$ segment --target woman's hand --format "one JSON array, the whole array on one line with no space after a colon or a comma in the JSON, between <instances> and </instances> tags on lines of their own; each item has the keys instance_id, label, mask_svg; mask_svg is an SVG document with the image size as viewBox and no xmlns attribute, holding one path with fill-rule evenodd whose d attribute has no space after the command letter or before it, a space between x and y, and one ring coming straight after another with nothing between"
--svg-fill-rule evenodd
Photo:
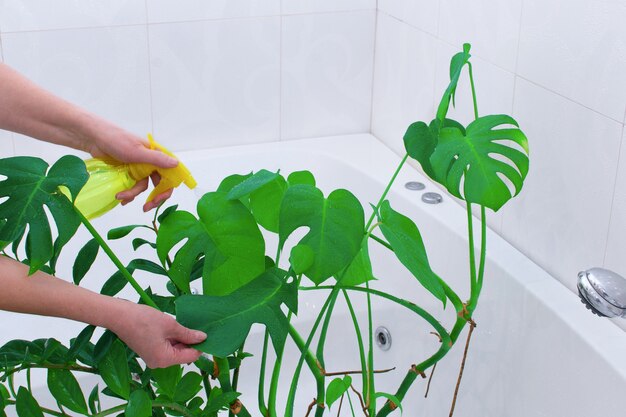
<instances>
[{"instance_id":1,"label":"woman's hand","mask_svg":"<svg viewBox=\"0 0 626 417\"><path fill-rule=\"evenodd\" d=\"M122 314L118 314L118 319L108 327L135 352L142 358L148 367L153 368L168 367L175 364L182 364L195 362L202 353L188 346L204 341L207 336L203 332L189 329L176 322L174 318L151 307L146 306L120 300L124 304L121 308Z\"/></svg>"},{"instance_id":2,"label":"woman's hand","mask_svg":"<svg viewBox=\"0 0 626 417\"><path fill-rule=\"evenodd\" d=\"M115 126L110 125L91 137L84 139L84 150L95 157L111 157L121 162L134 163L147 163L162 168L172 168L178 165L177 160L159 151L150 149L147 141L140 138ZM118 193L116 197L124 205L133 201L135 197L147 189L149 184L148 177L137 182L131 189ZM158 195L151 201L144 204L143 211L149 211L171 196L173 190L171 189ZM158 173L153 173L150 178L156 187L160 180Z\"/></svg>"}]
</instances>

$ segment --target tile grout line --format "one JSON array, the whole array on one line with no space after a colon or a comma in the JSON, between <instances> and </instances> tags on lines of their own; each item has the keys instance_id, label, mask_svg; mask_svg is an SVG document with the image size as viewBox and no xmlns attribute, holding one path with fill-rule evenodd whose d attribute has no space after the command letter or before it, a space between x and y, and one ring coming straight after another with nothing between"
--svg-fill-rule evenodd
<instances>
[{"instance_id":1,"label":"tile grout line","mask_svg":"<svg viewBox=\"0 0 626 417\"><path fill-rule=\"evenodd\" d=\"M156 21L152 22L148 19L143 23L133 23L86 26L72 26L57 28L22 30L11 30L1 32L5 34L34 33L45 32L51 32L71 30L96 29L103 29L125 27L131 27L147 25L162 25L188 23L209 22L243 20L250 20L255 19L288 16L301 16L318 15L343 14L372 11L374 9L368 8L357 8L344 10L330 11L309 12L284 14L261 14L253 16L216 17L165 21Z\"/></svg>"},{"instance_id":2,"label":"tile grout line","mask_svg":"<svg viewBox=\"0 0 626 417\"><path fill-rule=\"evenodd\" d=\"M153 88L153 81L151 63L151 55L150 32L150 28L148 22L148 15L149 17L148 8L148 0L143 1L145 5L146 21L146 31L147 53L147 58L149 89L150 111L150 128L153 135L155 134L154 127L154 111Z\"/></svg>"},{"instance_id":3,"label":"tile grout line","mask_svg":"<svg viewBox=\"0 0 626 417\"><path fill-rule=\"evenodd\" d=\"M588 106L566 96L543 85L538 83L518 74L516 76L522 80L532 84L535 86L560 97L570 102L588 110L598 115L615 122L621 125L624 125L624 122L613 117L605 114Z\"/></svg>"},{"instance_id":4,"label":"tile grout line","mask_svg":"<svg viewBox=\"0 0 626 417\"><path fill-rule=\"evenodd\" d=\"M610 207L609 208L609 221L607 227L606 233L606 237L603 254L603 260L602 265L605 266L607 257L609 238L614 215L614 205L617 192L617 185L619 178L618 178L620 163L626 163L626 161L622 161L622 149L624 140L624 136L625 128L623 123L622 125L620 143L618 150L618 157L615 172L613 189Z\"/></svg>"},{"instance_id":5,"label":"tile grout line","mask_svg":"<svg viewBox=\"0 0 626 417\"><path fill-rule=\"evenodd\" d=\"M378 33L378 19L379 17L378 0L376 0L375 16L374 25L374 34L373 53L372 58L373 62L372 71L372 79L370 93L371 91L370 100L369 133L372 134L373 132L374 118L374 102L376 78L377 55L378 49L377 47L379 34Z\"/></svg>"},{"instance_id":6,"label":"tile grout line","mask_svg":"<svg viewBox=\"0 0 626 417\"><path fill-rule=\"evenodd\" d=\"M279 112L278 135L278 141L283 142L283 118L284 120L283 111L283 79L284 75L283 70L283 39L284 35L283 18L283 0L280 0L279 34L279 94L278 98L279 102Z\"/></svg>"}]
</instances>

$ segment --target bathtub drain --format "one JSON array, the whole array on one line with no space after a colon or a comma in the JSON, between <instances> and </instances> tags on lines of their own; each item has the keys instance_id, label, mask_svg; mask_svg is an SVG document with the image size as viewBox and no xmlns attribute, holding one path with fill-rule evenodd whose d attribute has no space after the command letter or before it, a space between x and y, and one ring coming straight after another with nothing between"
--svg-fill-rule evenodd
<instances>
[{"instance_id":1,"label":"bathtub drain","mask_svg":"<svg viewBox=\"0 0 626 417\"><path fill-rule=\"evenodd\" d=\"M379 326L375 332L375 337L376 343L381 350L386 351L390 349L392 340L391 335L388 329L383 326Z\"/></svg>"}]
</instances>

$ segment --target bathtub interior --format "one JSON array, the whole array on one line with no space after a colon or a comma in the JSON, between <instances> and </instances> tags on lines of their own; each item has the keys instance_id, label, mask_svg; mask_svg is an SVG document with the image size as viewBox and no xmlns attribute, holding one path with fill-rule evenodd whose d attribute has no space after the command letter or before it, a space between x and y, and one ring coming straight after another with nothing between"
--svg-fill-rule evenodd
<instances>
[{"instance_id":1,"label":"bathtub interior","mask_svg":"<svg viewBox=\"0 0 626 417\"><path fill-rule=\"evenodd\" d=\"M626 362L618 347L626 346L625 334L612 324L588 314L572 294L496 235L488 232L489 256L487 260L485 287L475 318L478 325L473 338L455 416L558 416L619 415L626 406ZM198 180L200 191L178 190L172 202L191 211L202 192L215 189L221 178L233 173L245 173L263 168L287 173L304 169L311 170L326 195L335 188L348 188L360 199L367 211L368 203L375 202L400 159L370 135L349 136L231 148L180 154ZM413 218L422 232L433 268L464 298L469 292L465 212L447 196L440 205L430 206L420 202L421 192L410 192L402 186L408 180L418 180L427 184L426 192L437 190L413 168L405 167L389 195L393 207ZM392 334L392 348L385 352L377 348L375 354L376 369L397 368L377 377L377 391L394 392L410 365L424 359L437 349L438 343L429 326L412 314L388 302L374 298L374 327L385 326ZM415 302L435 314L449 329L455 318L450 304L446 309L417 283L386 250L376 243L370 243L374 272L379 279L373 286ZM448 412L461 359L464 335L451 352L437 367L428 398L423 399L426 382L418 379L404 401L405 415L444 416ZM53 337L66 342L81 329L82 325L64 320L2 313L0 326L3 343L11 339ZM326 368L329 372L359 369L354 331L344 302L340 299L329 332L326 354ZM245 349L256 355L242 369L240 389L244 394L242 401L256 411L257 380L262 333L260 326L254 326ZM116 226L148 222L152 216L140 214L136 205L120 208L93 223L102 232ZM324 300L324 290L301 293L296 327L306 333ZM82 284L97 291L114 270L107 259L102 254ZM313 380L304 369L294 415L304 414L315 393ZM89 237L82 229L62 256L59 275L69 279L74 255ZM288 343L280 380L281 394L286 394L299 353ZM111 241L112 248L127 262L136 257L154 258L154 254L143 248L133 254L129 242ZM36 396L43 403L55 404L44 389L45 373L33 373L35 384L42 385ZM361 321L361 330L366 329L364 296L355 293L352 298ZM139 282L164 293L164 282L138 274ZM87 393L98 382L92 376L80 379ZM268 235L268 254L277 242ZM120 296L137 299L127 288ZM352 415L345 403L341 415ZM360 377L354 374L355 385L360 386ZM279 396L279 404L284 404L284 397Z\"/></svg>"}]
</instances>

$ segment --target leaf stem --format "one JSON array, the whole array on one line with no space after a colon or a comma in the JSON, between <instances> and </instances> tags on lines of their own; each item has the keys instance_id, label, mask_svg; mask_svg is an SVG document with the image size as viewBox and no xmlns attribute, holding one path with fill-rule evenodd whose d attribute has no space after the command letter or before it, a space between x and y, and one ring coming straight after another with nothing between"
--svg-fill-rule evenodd
<instances>
[{"instance_id":1,"label":"leaf stem","mask_svg":"<svg viewBox=\"0 0 626 417\"><path fill-rule=\"evenodd\" d=\"M346 301L355 330L359 352L359 354L361 365L362 382L362 386L365 394L367 398L367 366L366 362L364 346L361 333L359 324L353 307L347 292L344 288L342 292Z\"/></svg>"},{"instance_id":2,"label":"leaf stem","mask_svg":"<svg viewBox=\"0 0 626 417\"><path fill-rule=\"evenodd\" d=\"M477 101L475 88L473 76L473 70L472 65L469 61L467 62L468 68L468 72L469 76L472 95L473 104L474 116L475 119L478 119L478 114Z\"/></svg>"},{"instance_id":3,"label":"leaf stem","mask_svg":"<svg viewBox=\"0 0 626 417\"><path fill-rule=\"evenodd\" d=\"M40 406L41 411L47 414L58 417L67 417L67 414L50 409L43 407ZM8 399L5 401L7 405L15 405L17 401Z\"/></svg>"},{"instance_id":4,"label":"leaf stem","mask_svg":"<svg viewBox=\"0 0 626 417\"><path fill-rule=\"evenodd\" d=\"M259 410L263 416L268 416L268 410L265 401L264 395L265 375L267 361L268 345L269 334L266 328L264 338L263 347L261 359L260 374L259 378L258 391L258 404Z\"/></svg>"},{"instance_id":5,"label":"leaf stem","mask_svg":"<svg viewBox=\"0 0 626 417\"><path fill-rule=\"evenodd\" d=\"M143 289L132 276L126 268L104 240L92 225L75 206L75 210L84 226L85 226L93 237L98 243L120 272L135 290L146 304L158 310L160 310L156 304L148 294Z\"/></svg>"},{"instance_id":6,"label":"leaf stem","mask_svg":"<svg viewBox=\"0 0 626 417\"><path fill-rule=\"evenodd\" d=\"M380 198L376 206L376 210L374 210L365 226L365 230L367 231L371 225L376 215L376 213L385 199L390 189L402 168L409 156L407 152L399 164L387 185Z\"/></svg>"},{"instance_id":7,"label":"leaf stem","mask_svg":"<svg viewBox=\"0 0 626 417\"><path fill-rule=\"evenodd\" d=\"M314 374L319 369L316 362L314 368L309 364L312 354L308 351L318 327L333 297L335 297L339 290L339 287L328 287L332 290L321 309L315 321L307 339L303 346L299 347L301 351L301 355L292 379L292 383L289 391L285 413L285 417L293 417L293 412L296 392L300 374L304 361L308 360L307 364ZM293 326L290 325L290 334L297 346L301 338L300 338L298 333L291 330ZM324 395L323 380L321 389L322 393L321 403L323 407ZM318 382L318 398L319 396L320 386Z\"/></svg>"}]
</instances>

